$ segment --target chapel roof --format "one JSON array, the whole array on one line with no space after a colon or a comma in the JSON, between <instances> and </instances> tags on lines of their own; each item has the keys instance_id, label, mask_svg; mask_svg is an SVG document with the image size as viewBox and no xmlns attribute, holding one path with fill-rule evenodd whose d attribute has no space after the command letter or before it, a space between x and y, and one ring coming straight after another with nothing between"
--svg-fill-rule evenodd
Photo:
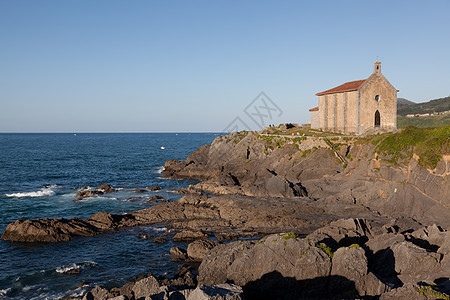
<instances>
[{"instance_id":1,"label":"chapel roof","mask_svg":"<svg viewBox=\"0 0 450 300\"><path fill-rule=\"evenodd\" d=\"M364 80L359 80L348 82L328 90L314 94L317 96L328 94L338 93L342 92L353 91L357 90L365 83L367 79L362 79Z\"/></svg>"}]
</instances>

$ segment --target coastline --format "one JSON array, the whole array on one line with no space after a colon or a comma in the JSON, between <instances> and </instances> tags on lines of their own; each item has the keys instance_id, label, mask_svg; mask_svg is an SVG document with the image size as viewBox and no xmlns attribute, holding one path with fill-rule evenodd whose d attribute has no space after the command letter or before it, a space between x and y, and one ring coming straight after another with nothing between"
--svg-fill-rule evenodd
<instances>
[{"instance_id":1,"label":"coastline","mask_svg":"<svg viewBox=\"0 0 450 300\"><path fill-rule=\"evenodd\" d=\"M367 242L387 234L403 243L411 243L429 253L429 249L419 247L408 234L433 231L439 238L439 246L434 240L434 253L441 249L440 257L431 255L429 260L437 259L438 265L429 267L445 279L448 260L446 249L448 223L439 222L437 229L433 229L431 220L440 221L438 214L429 220L425 214L418 215L414 207L410 207L409 213L412 218L400 213L405 204L393 208L385 203L391 199L381 192L388 188L410 196L411 189L394 184L400 175L379 160L365 157L372 166L368 171L367 164L360 166L355 163L373 149L368 145L354 146L348 151L353 159L346 167L336 161L333 153L327 148L314 150L305 155L308 149L301 150L293 144L286 143L269 149L273 142L250 134L243 136L234 134L218 138L210 145L202 146L188 157L185 162L171 161L166 162L164 176L175 178L194 178L204 180L182 192L189 194L171 203L160 204L121 216L99 213L86 220L74 220L68 225L79 230L80 223L92 229L94 234L135 226L165 223L167 227L175 229L179 232L194 232L203 234L193 239L206 240L209 235L222 242L237 239L258 239L269 234L292 232L296 237L291 239L296 243L302 241L297 235L305 236L330 229L330 222L344 222L338 220L362 220L352 222L373 229L371 233L358 231L350 221L346 221L344 225L331 225L342 230L352 230L359 239L359 246L364 247ZM343 238L326 232L335 245L325 243L326 247L335 246L334 252L351 245L339 244ZM386 288L391 282L378 279L382 284L373 279L374 267L368 264L366 273L377 286ZM245 245L250 248L257 248L258 242L237 242L222 244L219 248ZM224 280L208 281L200 272L200 282L213 286ZM58 221L48 221L41 229L56 228ZM361 285L357 290L358 294L367 292L368 286ZM417 175L416 180L422 176L423 170L417 169L410 172ZM404 280L417 290L417 282ZM303 278L294 274L297 281L308 280L313 278ZM296 168L303 170L300 175L292 175ZM427 274L424 279L433 284L434 280ZM282 266L275 266L272 271L283 271ZM225 254L221 252L212 256L213 260ZM364 253L367 262L374 258ZM224 278L239 283L239 278ZM67 226L67 221L59 220L60 225ZM398 249L408 248L409 244L402 244ZM433 212L437 207L429 206L427 210ZM414 195L416 204L423 200ZM427 241L430 237L425 235L419 239ZM395 244L380 250L389 251ZM445 211L441 212L441 219L445 221ZM316 240L311 246L319 249ZM401 287L393 285L390 289L396 290ZM241 281L241 285L245 287L249 282ZM296 245L295 250L307 249ZM82 231L74 231L79 235L86 234ZM412 161L412 168L417 168L417 164ZM210 197L203 193L218 195ZM387 183L375 178L384 178ZM264 245L269 238L262 239ZM357 183L365 178L362 185ZM14 230L8 229L10 236ZM222 272L217 267L214 272ZM442 272L436 272L440 268L444 268ZM384 207L379 204L384 201Z\"/></svg>"}]
</instances>

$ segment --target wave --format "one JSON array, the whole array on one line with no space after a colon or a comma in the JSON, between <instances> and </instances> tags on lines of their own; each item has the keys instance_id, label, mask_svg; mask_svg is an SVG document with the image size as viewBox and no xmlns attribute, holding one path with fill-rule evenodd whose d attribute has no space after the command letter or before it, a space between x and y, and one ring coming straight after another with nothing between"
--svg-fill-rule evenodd
<instances>
[{"instance_id":1,"label":"wave","mask_svg":"<svg viewBox=\"0 0 450 300\"><path fill-rule=\"evenodd\" d=\"M7 295L7 294L11 289L12 288L9 288L5 289L0 289L0 298L2 298Z\"/></svg>"},{"instance_id":2,"label":"wave","mask_svg":"<svg viewBox=\"0 0 450 300\"><path fill-rule=\"evenodd\" d=\"M156 173L161 174L164 169L164 166L160 166L160 168L159 166L157 170Z\"/></svg>"},{"instance_id":3,"label":"wave","mask_svg":"<svg viewBox=\"0 0 450 300\"><path fill-rule=\"evenodd\" d=\"M88 267L96 266L98 264L95 262L91 261L87 261L79 264L74 263L57 267L55 271L58 273L65 273L69 271L78 269Z\"/></svg>"},{"instance_id":4,"label":"wave","mask_svg":"<svg viewBox=\"0 0 450 300\"><path fill-rule=\"evenodd\" d=\"M25 197L39 197L52 196L56 195L55 191L50 188L44 188L40 190L32 192L25 192L17 193L5 194L5 196L10 197L18 197L16 198Z\"/></svg>"}]
</instances>

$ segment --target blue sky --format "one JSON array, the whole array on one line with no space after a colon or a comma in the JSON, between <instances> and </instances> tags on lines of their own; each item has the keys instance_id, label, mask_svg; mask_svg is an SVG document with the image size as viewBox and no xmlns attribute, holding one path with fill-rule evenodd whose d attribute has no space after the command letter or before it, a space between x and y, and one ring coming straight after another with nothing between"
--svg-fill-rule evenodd
<instances>
[{"instance_id":1,"label":"blue sky","mask_svg":"<svg viewBox=\"0 0 450 300\"><path fill-rule=\"evenodd\" d=\"M183 1L55 1L14 1L0 0L0 132L142 132L221 131L237 117L253 130L259 127L243 110L263 91L283 112L265 121L277 124L283 122L308 123L309 109L317 105L316 93L348 81L367 78L371 74L377 55L382 63L382 72L399 91L398 96L417 102L448 96L450 92L450 20L448 16L450 1Z\"/></svg>"}]
</instances>

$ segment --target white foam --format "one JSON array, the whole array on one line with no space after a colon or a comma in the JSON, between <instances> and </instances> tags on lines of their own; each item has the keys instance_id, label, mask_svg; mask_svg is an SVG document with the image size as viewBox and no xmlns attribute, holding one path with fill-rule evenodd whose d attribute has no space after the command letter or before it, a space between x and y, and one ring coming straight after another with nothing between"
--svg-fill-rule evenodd
<instances>
[{"instance_id":1,"label":"white foam","mask_svg":"<svg viewBox=\"0 0 450 300\"><path fill-rule=\"evenodd\" d=\"M159 166L156 172L159 174L161 174L164 169L165 169L164 166L160 166L160 168Z\"/></svg>"},{"instance_id":2,"label":"white foam","mask_svg":"<svg viewBox=\"0 0 450 300\"><path fill-rule=\"evenodd\" d=\"M73 263L73 264L63 266L59 267L56 268L56 272L59 273L65 273L72 270L78 269L79 267L78 265Z\"/></svg>"},{"instance_id":3,"label":"white foam","mask_svg":"<svg viewBox=\"0 0 450 300\"><path fill-rule=\"evenodd\" d=\"M10 288L8 288L6 289L0 289L0 297L4 298L3 297L12 289Z\"/></svg>"},{"instance_id":4,"label":"white foam","mask_svg":"<svg viewBox=\"0 0 450 300\"><path fill-rule=\"evenodd\" d=\"M167 231L167 228L164 227L160 228L156 227L152 227L152 231L153 230L157 232L163 232Z\"/></svg>"},{"instance_id":5,"label":"white foam","mask_svg":"<svg viewBox=\"0 0 450 300\"><path fill-rule=\"evenodd\" d=\"M19 193L5 194L5 196L10 197L18 197L16 198L25 197L39 197L52 196L56 195L55 191L49 188L44 188L40 190L33 192L25 192Z\"/></svg>"},{"instance_id":6,"label":"white foam","mask_svg":"<svg viewBox=\"0 0 450 300\"><path fill-rule=\"evenodd\" d=\"M76 263L72 263L67 265L62 265L64 266L57 267L55 271L58 273L64 273L73 270L81 268L96 266L97 264L96 262L92 261L85 261L85 262L77 264Z\"/></svg>"}]
</instances>

